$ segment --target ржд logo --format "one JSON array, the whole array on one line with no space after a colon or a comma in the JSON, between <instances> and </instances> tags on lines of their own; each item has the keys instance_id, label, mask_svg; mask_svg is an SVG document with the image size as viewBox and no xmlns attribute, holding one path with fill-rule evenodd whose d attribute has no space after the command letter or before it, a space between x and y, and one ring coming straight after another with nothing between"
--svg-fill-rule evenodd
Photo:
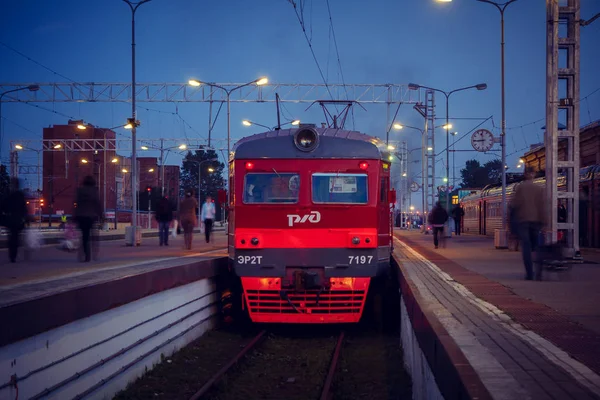
<instances>
[{"instance_id":1,"label":"\u0440\u0436\u0434 logo","mask_svg":"<svg viewBox=\"0 0 600 400\"><path fill-rule=\"evenodd\" d=\"M287 215L288 219L288 226L292 227L295 224L308 222L313 223L317 223L320 221L321 217L320 213L317 211L311 211L310 213L303 216L292 214Z\"/></svg>"}]
</instances>

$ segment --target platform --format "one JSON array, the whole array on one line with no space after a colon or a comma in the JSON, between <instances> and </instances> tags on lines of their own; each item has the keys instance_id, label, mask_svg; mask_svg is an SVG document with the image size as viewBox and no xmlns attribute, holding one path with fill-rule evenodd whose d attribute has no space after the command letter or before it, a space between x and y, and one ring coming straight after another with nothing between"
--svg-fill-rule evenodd
<instances>
[{"instance_id":1,"label":"platform","mask_svg":"<svg viewBox=\"0 0 600 400\"><path fill-rule=\"evenodd\" d=\"M192 250L183 250L183 235L179 235L176 239L171 238L168 246L158 246L158 238L148 238L143 241L142 246L136 247L126 246L123 240L99 242L100 249L98 259L87 263L79 262L77 252L68 253L53 246L45 246L25 257L23 249L19 248L19 255L16 263L9 263L6 249L0 250L0 307L28 300L56 292L69 290L77 287L93 285L104 281L116 279L123 276L133 275L178 264L182 260L190 261L225 256L226 236L224 231L214 232L213 241L209 244L205 243L204 236L195 233Z\"/></svg>"},{"instance_id":2,"label":"platform","mask_svg":"<svg viewBox=\"0 0 600 400\"><path fill-rule=\"evenodd\" d=\"M472 236L454 237L448 240L446 248L434 249L432 236L413 232L396 230L394 255L400 266L403 277L419 295L476 372L493 399L585 399L600 398L600 295L597 289L600 282L600 265L591 263L574 265L568 281L565 275L552 277L550 281L525 281L520 252L496 250L489 239Z\"/></svg>"}]
</instances>

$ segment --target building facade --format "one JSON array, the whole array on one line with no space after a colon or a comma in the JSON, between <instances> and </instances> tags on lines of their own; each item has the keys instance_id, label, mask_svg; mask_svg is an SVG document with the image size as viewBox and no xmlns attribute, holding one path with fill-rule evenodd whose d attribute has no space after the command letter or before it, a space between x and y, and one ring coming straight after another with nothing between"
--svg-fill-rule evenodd
<instances>
[{"instance_id":1,"label":"building facade","mask_svg":"<svg viewBox=\"0 0 600 400\"><path fill-rule=\"evenodd\" d=\"M72 215L75 207L76 191L85 176L93 176L97 183L99 189L101 202L106 205L107 210L114 210L117 196L116 187L116 176L118 169L118 163L111 162L116 156L115 150L103 151L103 139L115 139L115 131L85 124L85 129L78 128L80 121L69 121L67 125L56 125L43 129L43 140L51 140L54 148L50 151L44 151L42 172L43 194L47 209L43 210L44 214L56 216L63 214ZM84 150L69 150L68 146L62 145L61 141L78 139L89 140L93 139L98 141L97 146L86 146ZM106 200L104 195L106 185Z\"/></svg>"},{"instance_id":2,"label":"building facade","mask_svg":"<svg viewBox=\"0 0 600 400\"><path fill-rule=\"evenodd\" d=\"M96 180L101 202L111 220L115 214L119 222L131 222L132 198L131 174L132 170L131 158L119 155L109 146L105 152L103 144L105 136L107 140L116 138L116 134L113 130L86 125L84 130L77 127L83 122L69 120L66 125L54 125L43 130L43 140L51 140L53 149L44 151L43 155L42 180L44 205L42 205L42 214L52 216L56 221L62 213L68 216L73 215L76 205L76 191L85 176L91 175ZM160 169L157 158L149 157L137 157L139 176L137 192L145 191L147 187L158 188L160 194ZM165 195L175 198L179 195L179 166L174 166L165 166ZM88 140L86 146L64 146L65 140ZM86 150L72 151L68 147L83 148ZM88 142L93 139L98 142Z\"/></svg>"},{"instance_id":3,"label":"building facade","mask_svg":"<svg viewBox=\"0 0 600 400\"><path fill-rule=\"evenodd\" d=\"M594 165L600 165L600 120L584 126L580 128L580 167L584 167ZM545 148L543 144L535 146L523 156L526 167L532 167L540 176L546 167L545 152ZM566 139L559 140L558 153L558 161L566 161Z\"/></svg>"}]
</instances>

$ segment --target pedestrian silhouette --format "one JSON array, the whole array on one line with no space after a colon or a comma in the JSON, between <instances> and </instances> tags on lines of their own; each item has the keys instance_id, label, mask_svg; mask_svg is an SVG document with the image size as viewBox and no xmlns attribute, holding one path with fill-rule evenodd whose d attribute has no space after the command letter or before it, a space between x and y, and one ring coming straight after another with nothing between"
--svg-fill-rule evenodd
<instances>
[{"instance_id":1,"label":"pedestrian silhouette","mask_svg":"<svg viewBox=\"0 0 600 400\"><path fill-rule=\"evenodd\" d=\"M82 247L85 258L84 261L87 262L91 261L91 251L90 244L91 232L94 225L99 222L102 216L103 212L101 203L95 180L92 176L86 176L83 181L81 186L77 191L75 217L82 234Z\"/></svg>"},{"instance_id":2,"label":"pedestrian silhouette","mask_svg":"<svg viewBox=\"0 0 600 400\"><path fill-rule=\"evenodd\" d=\"M19 188L19 180L16 178L11 178L10 185L10 191L0 206L2 217L2 225L6 227L9 231L8 243L9 251L9 258L12 263L16 262L21 233L24 228L27 221L27 207L24 193Z\"/></svg>"}]
</instances>

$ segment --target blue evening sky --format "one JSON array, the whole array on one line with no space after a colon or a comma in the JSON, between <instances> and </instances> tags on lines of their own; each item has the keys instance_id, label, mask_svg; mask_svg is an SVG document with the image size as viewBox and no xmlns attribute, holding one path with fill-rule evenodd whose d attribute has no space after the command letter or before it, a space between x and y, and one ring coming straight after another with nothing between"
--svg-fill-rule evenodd
<instances>
[{"instance_id":1,"label":"blue evening sky","mask_svg":"<svg viewBox=\"0 0 600 400\"><path fill-rule=\"evenodd\" d=\"M487 91L465 91L451 96L450 116L464 118L494 118L481 126L497 133L501 122L500 79L500 14L493 6L472 0L455 0L451 3L438 3L433 0L329 0L345 83L416 83L447 90L484 82L488 85ZM153 0L141 6L136 15L137 82L186 82L191 77L214 82L246 82L265 75L274 83L323 83L291 3L285 0ZM0 0L0 41L76 82L129 82L131 78L131 14L127 5L121 0ZM508 164L513 171L519 157L529 145L542 141L545 110L545 43L546 17L545 2L540 0L520 0L508 7L506 14L506 75L507 127ZM173 104L141 102L138 114L143 125L138 131L140 138L206 138L208 122L208 103ZM7 163L9 140L40 140L43 126L67 123L64 116L25 104L3 103L4 140L1 157ZM325 0L295 0L299 7L303 2L305 23L320 65L329 83L341 83ZM37 103L43 107L105 127L119 125L130 115L130 105L121 103ZM0 44L0 83L65 82L65 80ZM600 21L581 29L581 96L586 96L600 88ZM259 132L261 127L243 127L241 121L244 117L271 127L277 123L274 103L248 104L232 103L232 139ZM387 108L383 105L367 105L365 111L357 107L354 111L354 129L385 138ZM283 111L285 117L316 123L324 122L323 113L318 107L305 111L308 105L287 103ZM600 119L600 91L596 91L581 103L581 125ZM484 162L500 155L496 153L461 152L456 154L456 176L467 159L476 158ZM400 108L397 120L413 126L423 126L422 118L407 104ZM408 140L410 149L421 146L417 131L405 130L391 133L393 140ZM581 17L587 19L600 11L598 0L581 0ZM451 121L461 136L481 121L461 119ZM226 115L223 109L215 126L214 137L224 139L226 135ZM445 147L444 133L438 129L436 150L441 152ZM438 97L437 116L445 117L444 97ZM20 157L20 164L34 164L36 154ZM469 137L465 137L456 148L471 149ZM443 176L444 160L440 157L437 177ZM179 163L178 155L170 155L167 164Z\"/></svg>"}]
</instances>

